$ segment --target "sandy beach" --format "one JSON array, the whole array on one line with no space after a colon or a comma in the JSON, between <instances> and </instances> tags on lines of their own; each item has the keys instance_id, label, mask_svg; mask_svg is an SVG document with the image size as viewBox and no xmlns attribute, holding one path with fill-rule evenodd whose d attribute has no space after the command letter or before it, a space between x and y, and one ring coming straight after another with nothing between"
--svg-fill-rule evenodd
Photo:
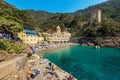
<instances>
[{"instance_id":1,"label":"sandy beach","mask_svg":"<svg viewBox=\"0 0 120 80\"><path fill-rule=\"evenodd\" d=\"M67 47L76 45L80 45L76 43L70 43L68 44L62 45L51 47L46 48L42 49L39 50L39 49L36 50L36 54L38 54L39 55L49 51L53 51L58 49Z\"/></svg>"}]
</instances>

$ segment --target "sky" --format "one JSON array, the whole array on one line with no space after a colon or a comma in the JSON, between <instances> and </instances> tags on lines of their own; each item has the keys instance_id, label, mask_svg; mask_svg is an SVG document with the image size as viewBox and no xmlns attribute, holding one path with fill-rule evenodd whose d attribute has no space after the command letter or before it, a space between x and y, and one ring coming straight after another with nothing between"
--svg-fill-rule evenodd
<instances>
[{"instance_id":1,"label":"sky","mask_svg":"<svg viewBox=\"0 0 120 80\"><path fill-rule=\"evenodd\" d=\"M101 3L106 1L108 0L4 0L7 2L15 6L19 9L24 10L28 9L41 10L54 13L58 12L63 13L69 13L74 12L81 9L84 9L90 6Z\"/></svg>"}]
</instances>

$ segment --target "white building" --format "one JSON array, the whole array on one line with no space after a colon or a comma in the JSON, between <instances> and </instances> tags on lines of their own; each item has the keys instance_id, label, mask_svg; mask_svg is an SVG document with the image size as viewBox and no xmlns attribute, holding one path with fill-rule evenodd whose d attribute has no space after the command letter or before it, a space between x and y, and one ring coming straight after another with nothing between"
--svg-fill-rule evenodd
<instances>
[{"instance_id":1,"label":"white building","mask_svg":"<svg viewBox=\"0 0 120 80\"><path fill-rule=\"evenodd\" d=\"M57 26L56 31L56 32L51 34L47 33L42 33L47 36L46 37L46 38L48 42L68 42L70 39L71 35L72 34L66 31L67 32L61 32L61 30L59 26Z\"/></svg>"}]
</instances>

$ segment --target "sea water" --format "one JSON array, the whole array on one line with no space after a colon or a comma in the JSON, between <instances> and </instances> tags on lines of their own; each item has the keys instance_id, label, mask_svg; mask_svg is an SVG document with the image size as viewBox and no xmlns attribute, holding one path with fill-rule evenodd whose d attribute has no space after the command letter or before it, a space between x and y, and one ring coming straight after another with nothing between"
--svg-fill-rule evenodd
<instances>
[{"instance_id":1,"label":"sea water","mask_svg":"<svg viewBox=\"0 0 120 80\"><path fill-rule=\"evenodd\" d=\"M54 63L61 68L69 73L71 72L73 76L77 78L79 80L120 80L120 49L118 48L104 48L96 49L93 47L83 46L79 46L80 45L76 46L72 46L64 48L58 49L59 50L45 52L43 55L43 57L48 59Z\"/></svg>"}]
</instances>

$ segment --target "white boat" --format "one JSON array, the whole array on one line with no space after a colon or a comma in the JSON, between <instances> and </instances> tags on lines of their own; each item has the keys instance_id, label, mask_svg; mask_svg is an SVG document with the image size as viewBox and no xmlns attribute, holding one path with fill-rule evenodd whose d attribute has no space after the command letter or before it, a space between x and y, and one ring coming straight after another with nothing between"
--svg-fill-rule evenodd
<instances>
[{"instance_id":1,"label":"white boat","mask_svg":"<svg viewBox=\"0 0 120 80\"><path fill-rule=\"evenodd\" d=\"M96 50L97 49L101 47L98 45L95 46Z\"/></svg>"}]
</instances>

